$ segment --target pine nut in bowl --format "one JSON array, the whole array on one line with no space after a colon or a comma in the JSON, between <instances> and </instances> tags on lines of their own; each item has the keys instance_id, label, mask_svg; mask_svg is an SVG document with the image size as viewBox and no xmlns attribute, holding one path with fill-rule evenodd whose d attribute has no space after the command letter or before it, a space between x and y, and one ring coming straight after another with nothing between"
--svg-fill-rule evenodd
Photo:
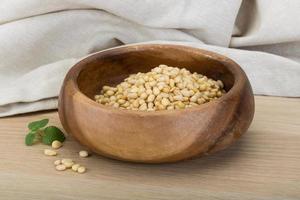
<instances>
[{"instance_id":1,"label":"pine nut in bowl","mask_svg":"<svg viewBox=\"0 0 300 200\"><path fill-rule=\"evenodd\" d=\"M243 70L232 60L224 56L212 52L179 45L144 44L118 47L96 53L82 60L73 66L65 78L59 97L59 114L62 124L66 131L82 144L92 151L104 156L120 160L144 163L158 163L173 162L192 158L225 149L246 132L253 118L254 112L254 98L250 84ZM184 74L189 81L193 75L196 81L208 81L209 90L216 94L211 96L202 89L195 83L196 89L178 81L174 84L162 76L161 70L171 71L175 69ZM140 94L136 94L138 85L146 86ZM153 81L146 76L155 74L158 81ZM180 89L182 93L182 98L175 92ZM165 82L169 83L168 87L162 86ZM128 90L121 87L132 86ZM170 75L172 80L179 79ZM155 69L158 65L162 69ZM142 82L137 80L143 78Z\"/></svg>"}]
</instances>

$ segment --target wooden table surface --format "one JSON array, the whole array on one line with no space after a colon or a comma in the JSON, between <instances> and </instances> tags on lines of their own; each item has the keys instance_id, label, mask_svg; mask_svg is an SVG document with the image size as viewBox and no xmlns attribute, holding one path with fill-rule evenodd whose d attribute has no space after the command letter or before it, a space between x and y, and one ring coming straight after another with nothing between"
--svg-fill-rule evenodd
<instances>
[{"instance_id":1,"label":"wooden table surface","mask_svg":"<svg viewBox=\"0 0 300 200\"><path fill-rule=\"evenodd\" d=\"M300 99L267 97L256 97L256 111L254 120L247 134L229 149L210 156L174 164L155 165L135 164L121 162L108 159L95 155L88 158L78 158L77 153L83 148L69 136L63 148L60 148L58 157L47 157L43 155L43 151L47 146L41 144L28 147L24 145L24 137L26 133L26 126L29 121L38 120L42 118L49 118L52 125L61 126L56 111L38 113L0 119L0 199L7 200L20 199L24 200L60 199L69 200L78 199L82 200L95 199L131 200L136 199L218 199L232 199L281 200L300 199ZM54 169L53 162L56 158L70 157L83 164L89 169L86 174L78 174L71 171L59 172Z\"/></svg>"}]
</instances>

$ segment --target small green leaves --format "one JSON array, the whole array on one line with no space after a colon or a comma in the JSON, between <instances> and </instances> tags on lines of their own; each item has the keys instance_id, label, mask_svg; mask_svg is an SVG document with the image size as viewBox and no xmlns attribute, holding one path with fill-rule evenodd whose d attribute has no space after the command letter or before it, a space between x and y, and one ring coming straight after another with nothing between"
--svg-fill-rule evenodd
<instances>
[{"instance_id":1,"label":"small green leaves","mask_svg":"<svg viewBox=\"0 0 300 200\"><path fill-rule=\"evenodd\" d=\"M33 145L35 141L36 133L31 132L27 134L25 138L25 143L28 147L29 146Z\"/></svg>"},{"instance_id":2,"label":"small green leaves","mask_svg":"<svg viewBox=\"0 0 300 200\"><path fill-rule=\"evenodd\" d=\"M62 131L58 128L54 126L47 126L49 127L45 128L44 133L42 137L42 141L44 144L51 145L54 140L57 140L61 142L64 142L65 138L65 137Z\"/></svg>"},{"instance_id":3,"label":"small green leaves","mask_svg":"<svg viewBox=\"0 0 300 200\"><path fill-rule=\"evenodd\" d=\"M44 144L51 145L54 140L57 140L64 143L65 137L62 131L58 128L54 126L49 126L45 128L49 121L49 119L43 119L41 120L32 122L28 124L28 127L30 131L25 137L25 144L28 146L30 146L37 142L43 142Z\"/></svg>"},{"instance_id":4,"label":"small green leaves","mask_svg":"<svg viewBox=\"0 0 300 200\"><path fill-rule=\"evenodd\" d=\"M46 126L48 124L49 120L50 119L43 119L39 121L35 121L28 124L28 128L32 131L35 131Z\"/></svg>"}]
</instances>

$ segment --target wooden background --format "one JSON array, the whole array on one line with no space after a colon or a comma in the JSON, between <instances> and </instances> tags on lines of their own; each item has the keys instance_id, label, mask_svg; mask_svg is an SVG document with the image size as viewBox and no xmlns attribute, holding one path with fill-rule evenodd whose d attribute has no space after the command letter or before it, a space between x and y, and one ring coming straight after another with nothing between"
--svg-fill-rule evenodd
<instances>
[{"instance_id":1,"label":"wooden background","mask_svg":"<svg viewBox=\"0 0 300 200\"><path fill-rule=\"evenodd\" d=\"M135 164L121 162L108 159L95 155L88 158L79 158L76 153L83 148L69 136L64 146L60 149L58 157L47 157L43 155L43 149L48 147L42 144L29 147L24 146L24 137L27 131L26 126L28 122L45 118L50 118L50 124L61 126L56 111L38 113L0 119L0 199L6 200L17 199L27 200L44 199L82 199L114 199L118 200L129 199L207 199L246 200L250 199L263 200L283 200L300 199L300 98L291 98L265 97L257 96L256 101L256 111L254 120L247 134L242 137L235 145L225 151L206 157L174 164L155 165ZM59 172L54 169L53 161L58 158L69 157L86 166L89 170L84 174L78 174L71 171Z\"/></svg>"}]
</instances>

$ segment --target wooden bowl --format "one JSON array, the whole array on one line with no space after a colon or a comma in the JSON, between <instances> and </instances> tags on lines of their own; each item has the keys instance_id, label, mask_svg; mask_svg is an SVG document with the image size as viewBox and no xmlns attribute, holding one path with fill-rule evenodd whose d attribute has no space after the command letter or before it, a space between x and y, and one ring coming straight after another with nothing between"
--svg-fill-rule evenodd
<instances>
[{"instance_id":1,"label":"wooden bowl","mask_svg":"<svg viewBox=\"0 0 300 200\"><path fill-rule=\"evenodd\" d=\"M96 53L84 59L78 63L70 70L65 78L59 97L59 115L64 129L81 143L94 152L107 157L128 161L146 163L156 163L173 162L215 152L226 148L236 140L248 129L254 114L254 98L250 84L243 70L234 62L228 58L218 54L207 51L184 46L171 45L146 44L126 46L107 50ZM204 74L211 78L223 80L227 93L217 100L190 108L172 111L159 111L153 112L122 110L98 104L93 99L94 95L98 93L103 85L115 85L120 82L130 74L140 72L147 72L160 64L165 64L171 66L184 67L193 72Z\"/></svg>"}]
</instances>

